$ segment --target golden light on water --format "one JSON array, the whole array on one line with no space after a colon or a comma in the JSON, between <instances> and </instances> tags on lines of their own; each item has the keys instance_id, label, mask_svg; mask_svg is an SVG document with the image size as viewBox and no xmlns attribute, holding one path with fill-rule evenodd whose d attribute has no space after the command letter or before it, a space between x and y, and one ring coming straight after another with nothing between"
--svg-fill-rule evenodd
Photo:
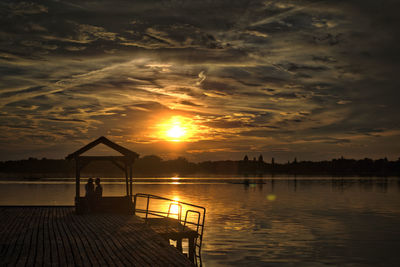
<instances>
[{"instance_id":1,"label":"golden light on water","mask_svg":"<svg viewBox=\"0 0 400 267\"><path fill-rule=\"evenodd\" d=\"M181 215L182 210L182 206L177 202L181 199L177 196L174 196L172 199L176 202L172 202L170 205L170 214L173 216L177 216L178 218L180 214Z\"/></svg>"},{"instance_id":2,"label":"golden light on water","mask_svg":"<svg viewBox=\"0 0 400 267\"><path fill-rule=\"evenodd\" d=\"M178 215L179 213L180 208L179 207L178 203L173 203L171 204L170 213L172 215Z\"/></svg>"}]
</instances>

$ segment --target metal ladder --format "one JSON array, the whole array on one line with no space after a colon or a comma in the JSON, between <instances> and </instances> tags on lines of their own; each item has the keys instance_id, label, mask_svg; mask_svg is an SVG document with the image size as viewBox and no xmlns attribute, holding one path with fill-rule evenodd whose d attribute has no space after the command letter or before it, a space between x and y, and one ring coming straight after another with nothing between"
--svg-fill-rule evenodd
<instances>
[{"instance_id":1,"label":"metal ladder","mask_svg":"<svg viewBox=\"0 0 400 267\"><path fill-rule=\"evenodd\" d=\"M185 219L183 225L184 228L188 222L189 224L191 223L187 221L188 215L188 214L193 213L197 214L197 223L193 225L197 226L196 227L196 233L197 231L198 235L195 240L195 265L198 266L202 266L201 251L202 242L205 219L205 214L202 216L202 220L200 223L201 218L201 214L199 211L191 210L187 210L185 215ZM205 209L204 212L205 213Z\"/></svg>"}]
</instances>

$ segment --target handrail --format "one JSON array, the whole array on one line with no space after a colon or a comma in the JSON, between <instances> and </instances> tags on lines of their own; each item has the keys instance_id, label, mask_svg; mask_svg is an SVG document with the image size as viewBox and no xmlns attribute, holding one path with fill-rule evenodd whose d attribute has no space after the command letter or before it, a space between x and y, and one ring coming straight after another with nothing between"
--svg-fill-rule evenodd
<instances>
[{"instance_id":1,"label":"handrail","mask_svg":"<svg viewBox=\"0 0 400 267\"><path fill-rule=\"evenodd\" d=\"M207 210L204 207L189 203L175 200L163 197L162 197L155 195L143 193L138 193L133 196L137 197L147 197L156 199L172 201L172 202L176 202L182 204L195 207L200 209Z\"/></svg>"},{"instance_id":2,"label":"handrail","mask_svg":"<svg viewBox=\"0 0 400 267\"><path fill-rule=\"evenodd\" d=\"M187 210L185 216L185 220L183 225L185 228L186 224L187 223L191 223L196 225L197 226L196 230L198 233L198 229L200 225L200 216L201 216L200 212L192 210ZM198 216L197 224L191 222L187 222L187 218L189 213L196 213Z\"/></svg>"},{"instance_id":3,"label":"handrail","mask_svg":"<svg viewBox=\"0 0 400 267\"><path fill-rule=\"evenodd\" d=\"M196 228L197 237L195 239L195 246L194 250L195 262L196 266L202 266L201 253L202 240L203 236L205 222L205 218L206 208L193 204L185 202L175 200L155 195L142 193L138 193L134 195L134 213L145 213L145 220L147 223L149 215L164 218L168 218L172 215L177 215L178 218L176 219L179 223L183 222L182 230L185 230L185 227L188 227L187 224L194 225ZM168 212L156 210L150 210L150 201L151 199L168 201L172 203L169 204ZM138 198L142 198L146 199L146 209L139 209L136 207L138 202ZM188 221L189 214L194 213L197 215L197 222ZM182 205L192 207L192 209L187 209L185 215L184 221L182 221L182 212L183 208ZM171 209L174 205L178 206L178 213L171 213ZM200 209L195 211L193 208ZM199 248L197 253L196 248Z\"/></svg>"}]
</instances>

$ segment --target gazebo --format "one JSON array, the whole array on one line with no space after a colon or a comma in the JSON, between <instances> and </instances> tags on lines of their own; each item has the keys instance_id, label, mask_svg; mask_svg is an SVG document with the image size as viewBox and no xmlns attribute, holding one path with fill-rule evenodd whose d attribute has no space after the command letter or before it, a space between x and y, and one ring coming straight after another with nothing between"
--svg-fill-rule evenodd
<instances>
[{"instance_id":1,"label":"gazebo","mask_svg":"<svg viewBox=\"0 0 400 267\"><path fill-rule=\"evenodd\" d=\"M88 211L88 200L80 195L80 178L82 169L92 161L110 161L124 173L126 185L126 196L104 196L101 200L96 202L96 212L106 212L117 213L132 214L134 213L132 199L132 183L133 185L132 177L133 165L135 161L139 156L138 154L109 140L106 137L102 136L101 137L70 154L65 158L68 160L74 160L75 164L76 181L76 188L75 205L77 213L84 213ZM100 144L103 144L120 153L120 156L83 156L82 154Z\"/></svg>"}]
</instances>

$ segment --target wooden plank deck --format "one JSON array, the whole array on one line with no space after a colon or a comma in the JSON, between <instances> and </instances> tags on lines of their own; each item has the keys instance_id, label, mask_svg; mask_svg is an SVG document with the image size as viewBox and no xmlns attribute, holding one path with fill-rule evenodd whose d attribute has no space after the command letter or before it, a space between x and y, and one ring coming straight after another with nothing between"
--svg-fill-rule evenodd
<instances>
[{"instance_id":1,"label":"wooden plank deck","mask_svg":"<svg viewBox=\"0 0 400 267\"><path fill-rule=\"evenodd\" d=\"M194 266L191 262L181 253L147 225L138 216L113 214L100 214L78 215L74 213L74 207L0 207L0 266L131 266Z\"/></svg>"}]
</instances>

